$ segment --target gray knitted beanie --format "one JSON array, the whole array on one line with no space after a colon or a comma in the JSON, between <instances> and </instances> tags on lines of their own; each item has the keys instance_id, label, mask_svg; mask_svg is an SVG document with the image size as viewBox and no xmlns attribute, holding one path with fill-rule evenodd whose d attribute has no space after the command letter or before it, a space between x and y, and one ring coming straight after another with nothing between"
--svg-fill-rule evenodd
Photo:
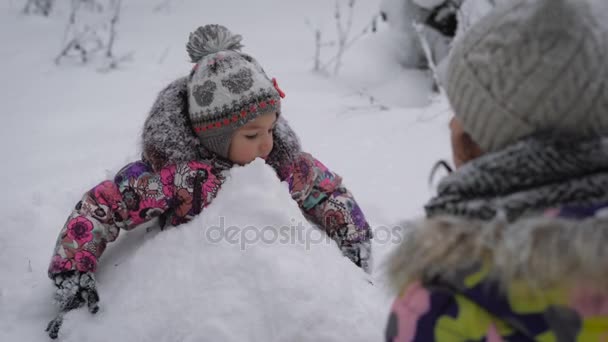
<instances>
[{"instance_id":1,"label":"gray knitted beanie","mask_svg":"<svg viewBox=\"0 0 608 342\"><path fill-rule=\"evenodd\" d=\"M446 91L452 107L467 133L486 151L497 151L524 137L534 134L547 134L582 138L608 134L608 35L599 15L606 15L595 8L591 0L513 0L504 2L475 24L455 44L448 67Z\"/></svg>"},{"instance_id":2,"label":"gray knitted beanie","mask_svg":"<svg viewBox=\"0 0 608 342\"><path fill-rule=\"evenodd\" d=\"M187 50L192 62L196 63L190 74L188 82L188 113L194 130L204 147L227 159L232 136L237 129L255 118L268 113L280 113L280 100L284 95L277 86L276 80L270 80L255 59L248 55L240 52L242 36L231 33L226 27L219 25L205 25L190 34Z\"/></svg>"}]
</instances>

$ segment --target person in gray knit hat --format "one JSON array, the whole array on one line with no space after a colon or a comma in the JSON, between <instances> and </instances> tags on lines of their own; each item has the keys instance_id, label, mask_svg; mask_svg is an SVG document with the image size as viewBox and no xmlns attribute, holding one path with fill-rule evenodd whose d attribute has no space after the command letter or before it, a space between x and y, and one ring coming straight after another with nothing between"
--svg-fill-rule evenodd
<instances>
[{"instance_id":1,"label":"person in gray knit hat","mask_svg":"<svg viewBox=\"0 0 608 342\"><path fill-rule=\"evenodd\" d=\"M605 59L608 54L605 2L596 0L504 0L457 39L448 67L446 92L455 114L450 124L453 158L457 168L439 182L436 195L424 207L426 218L406 223L401 244L395 248L388 262L389 283L399 296L394 302L385 331L387 341L599 341L608 336L608 295L606 246L608 242L608 66Z\"/></svg>"},{"instance_id":2,"label":"person in gray knit hat","mask_svg":"<svg viewBox=\"0 0 608 342\"><path fill-rule=\"evenodd\" d=\"M604 12L594 11L592 1L557 0L547 1L530 0L525 1L505 1L499 9L471 28L452 51L446 77L446 92L457 118L465 130L484 151L496 151L522 138L541 131L546 131L551 134L578 137L600 136L608 133L608 67L605 56L608 38L602 24Z\"/></svg>"},{"instance_id":3,"label":"person in gray knit hat","mask_svg":"<svg viewBox=\"0 0 608 342\"><path fill-rule=\"evenodd\" d=\"M55 298L59 306L59 313L47 326L49 337L57 338L66 312L86 305L92 314L98 311L100 298L96 287L95 274L98 262L108 244L116 240L121 229L135 229L156 218L161 228L183 224L204 213L206 207L216 198L233 165L245 165L260 157L274 170L279 180L285 182L292 197L307 219L335 241L343 256L366 272L371 272L371 228L353 195L342 182L342 178L309 154L301 150L298 138L281 113L281 99L285 96L274 79L270 80L255 59L240 51L241 36L233 34L221 25L205 25L190 34L187 51L195 65L188 76L177 79L160 92L144 125L142 137L142 160L126 165L113 179L104 181L86 193L70 214L56 241L48 273L57 288Z\"/></svg>"}]
</instances>

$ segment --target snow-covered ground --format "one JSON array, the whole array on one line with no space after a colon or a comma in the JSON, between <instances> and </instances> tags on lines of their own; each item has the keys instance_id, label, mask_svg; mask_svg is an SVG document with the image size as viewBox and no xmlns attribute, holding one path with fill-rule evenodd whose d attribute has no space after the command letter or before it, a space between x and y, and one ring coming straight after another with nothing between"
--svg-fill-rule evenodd
<instances>
[{"instance_id":1,"label":"snow-covered ground","mask_svg":"<svg viewBox=\"0 0 608 342\"><path fill-rule=\"evenodd\" d=\"M386 30L362 38L347 52L340 77L329 78L311 73L314 42L307 20L323 28L327 35L334 31L333 2L323 0L293 1L278 0L236 1L174 0L168 10L152 11L161 0L125 0L117 53L133 52L133 60L110 73L99 73L94 66L54 65L53 60L60 48L67 13L55 12L50 19L20 15L22 1L11 0L0 3L0 96L3 109L0 131L3 188L0 209L3 227L0 236L0 341L47 341L44 327L57 311L51 300L54 288L45 273L56 237L68 214L83 192L139 156L139 133L156 93L167 83L190 70L184 47L189 32L206 23L219 23L244 36L245 51L256 57L287 94L282 110L302 140L304 148L342 176L377 233L374 248L375 260L379 263L398 237L385 235L399 220L420 216L422 203L433 193L427 181L430 168L438 158L449 158L448 129L449 110L445 102L432 98L429 79L420 72L400 69L398 51ZM177 229L124 232L102 258L98 278L101 310L95 317L80 309L67 315L59 337L65 341L144 341L257 340L294 341L381 340L392 294L387 292L380 272L368 277L339 254L338 249L307 224L285 189L263 163L236 168L213 204L198 219ZM225 217L225 226L266 227L267 240L253 243L215 243L208 234L220 223L218 217ZM378 8L379 0L358 1L354 27L364 27ZM302 222L304 239L281 241L272 237L294 234L284 228Z\"/></svg>"}]
</instances>

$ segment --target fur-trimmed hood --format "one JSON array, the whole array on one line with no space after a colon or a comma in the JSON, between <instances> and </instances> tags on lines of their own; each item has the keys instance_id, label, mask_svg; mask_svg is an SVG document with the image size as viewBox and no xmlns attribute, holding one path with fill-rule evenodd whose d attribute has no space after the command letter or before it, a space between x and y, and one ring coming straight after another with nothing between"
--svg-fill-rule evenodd
<instances>
[{"instance_id":1,"label":"fur-trimmed hood","mask_svg":"<svg viewBox=\"0 0 608 342\"><path fill-rule=\"evenodd\" d=\"M523 218L510 223L506 220L498 218L491 221L472 220L455 216L447 215L405 224L403 242L393 253L388 265L389 279L391 286L398 291L408 282L416 279L430 279L438 276L445 279L456 278L457 274L479 262L487 262L492 266L489 278L496 280L501 287L505 288L514 281L522 280L539 289L555 286L569 286L575 283L583 283L596 289L601 289L608 294L608 225L608 215L602 214L603 210L594 216L581 220L551 217Z\"/></svg>"},{"instance_id":2,"label":"fur-trimmed hood","mask_svg":"<svg viewBox=\"0 0 608 342\"><path fill-rule=\"evenodd\" d=\"M203 147L190 125L188 114L187 87L187 77L182 77L172 82L160 92L145 122L142 134L142 140L143 158L151 164L156 171L168 164L196 160L220 158ZM290 161L301 151L299 140L285 119L282 113L278 119L274 134L274 147L268 159L268 164L277 170Z\"/></svg>"}]
</instances>

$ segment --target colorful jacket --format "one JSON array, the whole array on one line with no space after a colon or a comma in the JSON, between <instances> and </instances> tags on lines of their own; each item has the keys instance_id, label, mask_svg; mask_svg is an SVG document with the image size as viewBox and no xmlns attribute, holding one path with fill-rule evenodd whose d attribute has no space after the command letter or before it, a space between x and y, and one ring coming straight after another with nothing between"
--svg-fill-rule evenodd
<instances>
[{"instance_id":1,"label":"colorful jacket","mask_svg":"<svg viewBox=\"0 0 608 342\"><path fill-rule=\"evenodd\" d=\"M428 219L407 225L403 242L395 251L390 262L390 284L400 293L393 305L386 329L386 341L608 341L608 261L606 250L608 243L608 172L608 140L593 140L581 143L568 142L551 145L531 139L498 153L490 154L468 164L449 176L440 184L439 195L426 205Z\"/></svg>"},{"instance_id":2,"label":"colorful jacket","mask_svg":"<svg viewBox=\"0 0 608 342\"><path fill-rule=\"evenodd\" d=\"M595 216L583 222L557 218L518 221L521 238L529 238L538 250L501 245L495 247L494 254L484 259L474 258L475 251L485 249L482 238L475 239L462 221L446 218L427 222L416 229L426 229L412 234L418 243L433 241L437 248L435 256L445 255L447 246L456 241L470 249L457 257L445 258L443 265L436 262L426 265L427 269L443 270L443 272L423 272L416 277L412 275L393 304L386 331L386 341L608 341L608 296L605 259L576 260L576 256L587 255L593 258L601 256L606 245L608 220ZM505 229L518 229L518 227L488 226L488 234L493 234ZM527 277L525 281L518 279L522 270L538 273ZM563 238L578 240L570 246ZM578 244L592 237L603 239ZM421 260L431 260L430 255L420 256ZM575 229L585 230L576 234ZM502 242L508 245L513 240Z\"/></svg>"},{"instance_id":3,"label":"colorful jacket","mask_svg":"<svg viewBox=\"0 0 608 342\"><path fill-rule=\"evenodd\" d=\"M223 174L233 165L217 158L203 148L190 129L187 120L186 79L179 79L161 92L144 126L142 160L129 164L119 171L113 180L104 181L86 193L70 215L58 237L48 272L50 277L67 271L95 272L100 257L108 244L117 238L121 229L131 230L157 217L161 225L171 225L176 226L189 221L210 204L217 194L224 180ZM295 134L281 115L274 133L275 146L267 161L276 171L279 178L287 182L292 196L310 220L323 229L335 240L343 253L359 266L368 269L371 233L369 225L351 193L342 185L342 179L309 154L301 151Z\"/></svg>"}]
</instances>

